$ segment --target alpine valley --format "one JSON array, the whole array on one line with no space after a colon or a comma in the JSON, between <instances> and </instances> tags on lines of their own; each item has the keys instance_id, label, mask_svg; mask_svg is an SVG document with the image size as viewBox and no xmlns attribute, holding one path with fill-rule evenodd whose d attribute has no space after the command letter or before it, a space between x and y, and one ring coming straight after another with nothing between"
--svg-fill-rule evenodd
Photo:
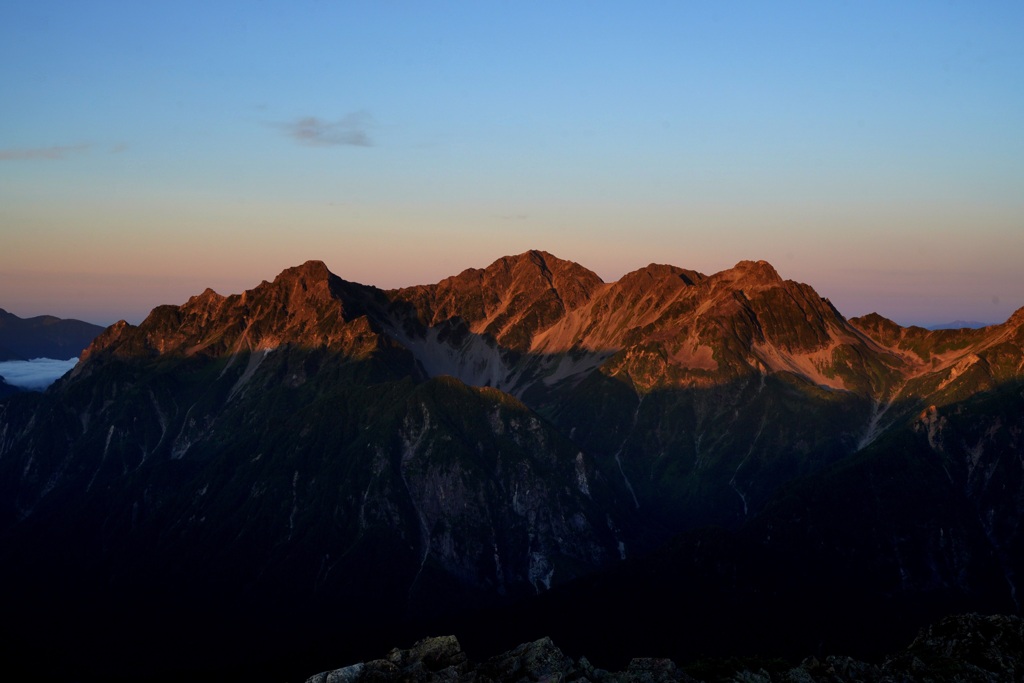
<instances>
[{"instance_id":1,"label":"alpine valley","mask_svg":"<svg viewBox=\"0 0 1024 683\"><path fill-rule=\"evenodd\" d=\"M976 329L904 328L878 315L847 319L808 285L782 279L768 262L745 262L713 275L653 264L609 284L581 265L533 250L429 285L389 291L346 281L313 260L237 296L205 291L179 306L159 306L138 326L117 322L93 341L73 370L44 393L20 393L0 401L0 568L6 660L46 678L249 678L296 680L448 632L478 661L543 636L605 668L621 668L632 656L669 657L679 662L720 657L878 656L908 643L917 629L952 612L1018 613L1024 570L1024 308L1002 324Z\"/></svg>"}]
</instances>

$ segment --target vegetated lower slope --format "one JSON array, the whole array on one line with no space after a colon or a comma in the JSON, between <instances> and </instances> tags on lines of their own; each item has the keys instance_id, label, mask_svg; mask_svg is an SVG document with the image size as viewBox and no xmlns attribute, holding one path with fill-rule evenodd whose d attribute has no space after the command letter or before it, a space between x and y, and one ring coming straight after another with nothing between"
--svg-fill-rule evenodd
<instances>
[{"instance_id":1,"label":"vegetated lower slope","mask_svg":"<svg viewBox=\"0 0 1024 683\"><path fill-rule=\"evenodd\" d=\"M120 672L142 672L170 646L184 653L168 670L193 675L249 661L255 669L283 670L345 638L351 648L391 646L398 631L411 633L440 618L457 619L487 647L536 626L547 605L573 605L562 625L579 636L595 637L601 612L638 616L654 601L715 619L716 600L749 622L747 644L769 629L772 614L815 594L826 608L794 612L830 624L828 596L846 583L843 618L854 624L867 607L907 606L907 624L948 606L1012 608L1024 550L1018 533L1023 315L984 330L929 331L898 326L875 315L848 321L809 286L785 280L766 262L746 262L711 276L655 264L608 284L583 267L535 250L430 285L389 291L343 281L317 261L293 268L243 294L224 297L208 290L180 306L159 306L138 327L119 322L95 339L74 371L41 396L14 396L0 403L0 579L23 587L12 607L21 625L11 642L23 653L67 652L61 673L110 672L114 662L98 643L114 638L128 645L115 660ZM726 637L727 619L694 640L693 656ZM479 609L504 610L483 629L472 626ZM793 623L795 633L814 639L816 629ZM828 636L838 642L851 633L836 627Z\"/></svg>"},{"instance_id":2,"label":"vegetated lower slope","mask_svg":"<svg viewBox=\"0 0 1024 683\"><path fill-rule=\"evenodd\" d=\"M52 316L39 316L23 319L0 308L0 361L15 360L27 360L37 358L51 358L64 360L77 357L81 352L104 328L90 323L72 319L62 319Z\"/></svg>"}]
</instances>

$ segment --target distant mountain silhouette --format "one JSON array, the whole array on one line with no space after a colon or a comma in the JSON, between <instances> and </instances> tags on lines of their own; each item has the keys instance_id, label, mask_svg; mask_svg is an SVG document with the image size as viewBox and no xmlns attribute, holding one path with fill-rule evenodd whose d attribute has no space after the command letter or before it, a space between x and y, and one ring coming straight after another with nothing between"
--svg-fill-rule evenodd
<instances>
[{"instance_id":1,"label":"distant mountain silhouette","mask_svg":"<svg viewBox=\"0 0 1024 683\"><path fill-rule=\"evenodd\" d=\"M62 319L46 315L23 319L0 308L0 361L13 360L28 360L36 358L51 358L65 360L78 356L104 328L100 326L74 319Z\"/></svg>"},{"instance_id":2,"label":"distant mountain silhouette","mask_svg":"<svg viewBox=\"0 0 1024 683\"><path fill-rule=\"evenodd\" d=\"M986 327L992 325L992 323L985 323L976 321L956 320L951 322L931 325L927 327L927 329L934 330L967 328L976 329Z\"/></svg>"}]
</instances>

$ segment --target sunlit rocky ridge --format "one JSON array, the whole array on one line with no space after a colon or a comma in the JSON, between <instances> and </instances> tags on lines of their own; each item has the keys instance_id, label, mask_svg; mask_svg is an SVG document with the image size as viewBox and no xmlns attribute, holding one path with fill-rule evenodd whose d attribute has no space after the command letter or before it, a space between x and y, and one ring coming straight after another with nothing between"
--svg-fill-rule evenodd
<instances>
[{"instance_id":1,"label":"sunlit rocky ridge","mask_svg":"<svg viewBox=\"0 0 1024 683\"><path fill-rule=\"evenodd\" d=\"M807 285L785 280L766 262L747 262L713 275L655 264L607 284L583 266L535 250L428 285L388 291L343 280L310 261L236 296L205 291L180 306L159 306L138 327L119 322L97 337L73 372L43 396L15 397L0 404L0 521L5 579L28 586L18 612L31 624L41 604L63 605L70 617L52 642L74 642L96 599L114 614L93 635L128 638L140 662L174 642L194 653L183 669L214 659L229 667L239 643L255 638L284 662L301 642L396 643L397 634L439 622L505 624L509 633L474 628L479 648L548 635L576 650L606 637L581 626L662 602L693 615L674 640L636 626L628 635L676 658L755 643L773 620L793 629L794 648L812 637L867 647L841 624L893 609L893 638L953 609L1016 611L1020 548L1022 312L988 329L935 331L903 327L875 315L849 320ZM236 633L219 651L208 638L220 619ZM747 614L743 630L716 622L715 612ZM783 607L816 626L813 636L776 612ZM475 623L479 610L520 610ZM48 651L48 645L23 636L27 652ZM136 623L152 625L165 640L149 639ZM562 625L536 614L574 614ZM269 613L282 631L260 630Z\"/></svg>"}]
</instances>

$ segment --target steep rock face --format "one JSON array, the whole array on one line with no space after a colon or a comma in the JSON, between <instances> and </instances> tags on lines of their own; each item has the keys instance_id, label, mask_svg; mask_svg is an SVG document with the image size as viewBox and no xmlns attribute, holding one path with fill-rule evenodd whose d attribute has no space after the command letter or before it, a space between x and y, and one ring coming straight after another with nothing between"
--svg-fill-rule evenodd
<instances>
[{"instance_id":1,"label":"steep rock face","mask_svg":"<svg viewBox=\"0 0 1024 683\"><path fill-rule=\"evenodd\" d=\"M524 405L497 391L473 388L446 377L416 383L395 377L388 364L340 358L327 349L280 349L218 358L152 359L97 358L79 377L66 380L59 403L48 403L56 392L28 401L0 404L0 499L3 578L23 587L9 606L21 625L19 639L48 628L56 654L40 641L24 642L24 652L41 651L51 663L100 650L113 638L142 660L155 659L167 647L182 650L185 669L224 657L241 645L261 641L267 654L311 636L302 626L280 639L262 626L268 618L371 633L424 618L536 594L619 559L622 533L638 526L585 454ZM62 622L50 630L43 622L59 608ZM326 610L347 615L340 626L322 615ZM89 628L99 608L105 616L101 628ZM226 617L231 625L226 639L219 624Z\"/></svg>"},{"instance_id":2,"label":"steep rock face","mask_svg":"<svg viewBox=\"0 0 1024 683\"><path fill-rule=\"evenodd\" d=\"M386 292L341 280L316 261L293 268L243 294L225 297L208 290L180 306L159 306L138 328L122 323L111 327L88 348L66 391L84 398L79 418L82 434L68 434L68 442L78 441L98 420L108 426L110 406L121 404L117 381L87 379L105 372L138 374L140 362L152 362L167 386L149 385L139 397L155 416L143 421L159 439L125 437L146 457L165 448L176 458L222 429L220 413L238 409L239 400L279 384L296 389L341 362L354 363L358 383L451 376L470 386L493 387L518 397L535 416L584 453L617 499L651 512L658 528L680 531L707 523L737 525L760 509L778 487L792 478L818 471L873 442L889 428L905 423L932 400L948 404L981 387L989 389L1020 375L1020 326L1010 323L985 330L930 331L901 328L874 315L850 323L808 286L785 280L766 262L745 262L711 277L672 266L650 265L607 285L584 267L535 251L500 259L485 269L472 269L433 285ZM208 377L187 406L175 395L176 359ZM122 427L111 425L98 451L107 452Z\"/></svg>"},{"instance_id":3,"label":"steep rock face","mask_svg":"<svg viewBox=\"0 0 1024 683\"><path fill-rule=\"evenodd\" d=\"M767 262L745 262L711 277L671 266L652 265L628 274L616 283L604 284L592 272L542 252L500 259L484 270L472 269L437 284L389 292L393 301L387 323L391 335L412 351L428 375L451 374L470 384L498 387L522 398L533 391L535 403L554 384L576 385L597 370L628 382L641 394L662 388L705 387L755 375L789 373L821 387L852 392L868 400L886 398L895 388L907 362L851 325L808 286L783 280Z\"/></svg>"},{"instance_id":4,"label":"steep rock face","mask_svg":"<svg viewBox=\"0 0 1024 683\"><path fill-rule=\"evenodd\" d=\"M597 456L604 471L639 508L646 498L669 528L707 522L735 524L757 509L784 480L822 468L872 440L907 362L863 334L808 286L783 280L767 262L745 262L711 277L671 266L650 265L606 286L588 271L545 254L532 252L428 286L393 292L390 333L415 356L427 376L449 374L469 384L495 387L519 397ZM788 453L781 463L774 454ZM794 431L795 419L805 426Z\"/></svg>"},{"instance_id":5,"label":"steep rock face","mask_svg":"<svg viewBox=\"0 0 1024 683\"><path fill-rule=\"evenodd\" d=\"M42 443L29 426L20 431L8 430L0 454L6 521L53 539L69 555L102 553L115 565L128 560L134 548L147 547L145 563L158 575L168 563L201 577L200 567L209 561L271 587L290 581L287 593L347 592L357 558L393 546L395 574L382 584L410 609L451 579L486 594L537 592L618 557L615 516L609 493L588 458L521 404L497 392L474 389L444 377L418 385L387 380L387 375L364 364L341 364L323 352L258 352L231 365L231 359L172 368L137 368L109 362L91 375L95 385L74 392L59 414L37 416L51 427ZM90 512L54 530L45 525L72 499ZM187 546L209 549L199 555L178 552ZM121 530L108 539L100 528Z\"/></svg>"},{"instance_id":6,"label":"steep rock face","mask_svg":"<svg viewBox=\"0 0 1024 683\"><path fill-rule=\"evenodd\" d=\"M671 266L652 264L644 268L627 274L618 281L595 292L589 301L535 336L531 347L534 351L544 353L563 353L574 348L592 352L617 351L641 334L644 328L657 323L685 293L686 289L705 279L700 273Z\"/></svg>"},{"instance_id":7,"label":"steep rock face","mask_svg":"<svg viewBox=\"0 0 1024 683\"><path fill-rule=\"evenodd\" d=\"M284 271L271 283L266 282L240 295L222 296L209 289L180 306L159 306L136 328L122 322L105 331L83 354L83 360L103 354L123 357L144 356L221 356L233 353L275 349L288 343L307 348L325 348L357 358L364 357L377 348L380 338L367 314L369 308L386 304L379 290L343 281L329 272L323 262L311 261Z\"/></svg>"},{"instance_id":8,"label":"steep rock face","mask_svg":"<svg viewBox=\"0 0 1024 683\"><path fill-rule=\"evenodd\" d=\"M514 257L503 257L484 269L471 269L433 285L409 288L392 293L396 301L409 303L415 308L419 321L429 327L456 317L465 322L472 333L488 335L506 349L522 352L529 350L533 336L573 310L586 303L604 284L596 274L574 263L562 260L542 251L531 251Z\"/></svg>"},{"instance_id":9,"label":"steep rock face","mask_svg":"<svg viewBox=\"0 0 1024 683\"><path fill-rule=\"evenodd\" d=\"M980 527L993 550L1002 574L1000 583L1010 591L1015 605L1020 608L1021 578L1024 574L1024 528L1024 473L1021 466L1021 457L1024 453L1024 415L1021 411L1021 401L1024 397L1024 381L997 383L989 390L961 401L944 405L932 405L922 411L913 422L912 427L921 449L941 464L958 493L970 502L971 515ZM989 376L974 380L988 387Z\"/></svg>"},{"instance_id":10,"label":"steep rock face","mask_svg":"<svg viewBox=\"0 0 1024 683\"><path fill-rule=\"evenodd\" d=\"M852 323L869 337L905 359L907 367L903 374L909 385L908 389L922 395L940 392L956 380L971 366L982 362L983 374L995 383L1006 381L1020 376L1021 369L1019 351L1024 341L1024 317L1019 310L1003 324L975 329L970 328L930 330L918 327L902 328L876 314L853 319ZM968 382L972 390L976 391L976 384Z\"/></svg>"},{"instance_id":11,"label":"steep rock face","mask_svg":"<svg viewBox=\"0 0 1024 683\"><path fill-rule=\"evenodd\" d=\"M559 259L545 252L533 251L513 257L503 257L484 269L471 269L433 285L408 288L388 293L393 301L389 318L392 335L411 351L429 376L452 375L471 385L496 387L519 396L534 383L589 372L597 366L602 358L601 354L580 356L563 363L564 358L534 353L534 340L539 334L586 304L594 294L606 287L597 275L577 264Z\"/></svg>"},{"instance_id":12,"label":"steep rock face","mask_svg":"<svg viewBox=\"0 0 1024 683\"><path fill-rule=\"evenodd\" d=\"M342 281L311 262L240 295L224 297L208 290L179 307L159 307L138 328L120 322L95 341L74 373L45 396L0 406L0 519L5 577L28 584L21 607L36 613L36 600L75 605L92 582L112 605L140 604L152 609L207 611L229 603L293 605L300 611L341 604L354 621L384 625L536 593L609 564L621 556L624 536L639 526L587 455L524 404L499 391L473 387L448 377L424 377L411 352L389 334L388 302L379 291ZM176 585L185 596L171 609L158 596L136 599L152 583ZM69 611L68 629L88 618L89 607Z\"/></svg>"}]
</instances>

